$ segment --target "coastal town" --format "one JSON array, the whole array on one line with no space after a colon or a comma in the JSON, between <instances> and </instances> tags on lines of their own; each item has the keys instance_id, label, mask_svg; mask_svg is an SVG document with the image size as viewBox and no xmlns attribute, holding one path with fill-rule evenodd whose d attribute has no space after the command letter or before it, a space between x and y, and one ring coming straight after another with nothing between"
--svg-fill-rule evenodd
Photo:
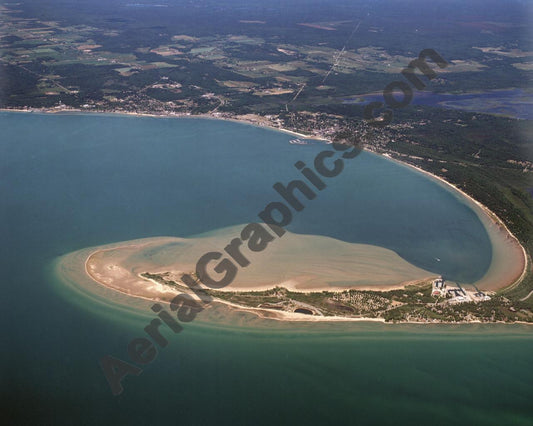
<instances>
[{"instance_id":1,"label":"coastal town","mask_svg":"<svg viewBox=\"0 0 533 426\"><path fill-rule=\"evenodd\" d=\"M8 36L0 39L0 71L10 79L0 105L3 110L67 114L78 113L107 113L163 117L201 117L235 121L282 130L291 134L293 144L306 144L311 139L356 145L418 168L452 185L481 204L496 224L523 244L527 270L517 284L493 294L449 282L427 283L404 300L401 295L355 293L331 295L330 300L350 296L339 312L329 305L316 306L316 311L302 305L296 308L326 315L347 311L352 315L381 315L391 320L462 320L467 317L464 307L474 306L483 320L528 320L533 304L531 266L533 219L530 183L533 172L533 161L522 149L522 135L531 134L530 120L523 120L515 107L523 101L519 91L509 98L481 87L477 76L505 62L505 72L491 74L492 88L503 89L517 82L526 88L528 52L516 47L513 39L503 45L479 47L484 39L479 33L458 57L445 55L449 65L430 81L433 95L445 93L455 96L449 103L415 102L428 98L428 92L415 91L415 101L408 108L395 110L394 120L385 127L372 127L363 117L363 107L389 83L399 77L416 52L372 45L376 34L384 34L384 27L360 28L350 21L298 22L298 29L315 32L295 32L282 26L272 33L263 21L245 20L215 35L195 34L194 25L166 31L147 31L125 44L123 34L137 31L133 20L115 27L102 21L87 25L28 16L20 2L0 5L1 18L0 27ZM358 47L344 48L334 37L336 32L358 29ZM281 293L279 302L291 304L304 296ZM460 96L473 91L481 96L464 104ZM497 100L497 108L486 108L485 95ZM373 309L366 311L361 300L375 300ZM489 305L506 307L484 312ZM124 12L132 12L136 5L126 5Z\"/></svg>"},{"instance_id":2,"label":"coastal town","mask_svg":"<svg viewBox=\"0 0 533 426\"><path fill-rule=\"evenodd\" d=\"M533 0L134 0L0 0L0 165L4 334L1 354L2 420L5 425L144 425L289 426L358 425L533 426L533 84Z\"/></svg>"}]
</instances>

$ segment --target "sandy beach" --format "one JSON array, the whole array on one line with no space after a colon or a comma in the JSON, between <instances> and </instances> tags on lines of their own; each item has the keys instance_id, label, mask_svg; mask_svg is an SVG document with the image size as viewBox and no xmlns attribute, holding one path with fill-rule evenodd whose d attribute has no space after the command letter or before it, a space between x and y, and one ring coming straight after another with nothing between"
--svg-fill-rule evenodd
<instances>
[{"instance_id":1,"label":"sandy beach","mask_svg":"<svg viewBox=\"0 0 533 426\"><path fill-rule=\"evenodd\" d=\"M412 266L390 251L382 248L358 244L351 244L324 237L289 234L283 243L273 247L270 254L260 253L258 258L251 260L257 266L248 270L228 286L219 290L236 292L269 290L278 285L297 292L324 291L337 291L352 288L360 290L385 290L402 288L408 284L428 281L435 277L431 273ZM235 235L240 227L235 226L212 235L199 238L183 238L167 237L151 238L113 244L72 253L63 257L59 264L71 271L71 281L86 281L134 298L153 301L169 302L184 290L178 290L141 276L142 273L167 273L169 279L179 282L182 274L194 272L196 261L207 249L222 245L231 235ZM493 290L511 285L517 281L523 272L520 252L514 240L505 233L505 229L487 217L486 221L494 226L489 230L492 242L498 246L494 248L494 261L486 275L476 285L485 289ZM384 321L376 318L365 318L312 316L304 314L270 309L246 307L222 300L217 301L234 309L253 313L262 318L293 321ZM341 277L359 278L359 283L341 286L332 286L330 282ZM307 260L325 252L329 253L330 257L313 260L320 263L315 269L309 268ZM301 257L307 261L300 264L298 259L287 255L287 253L300 253L303 247L313 248ZM359 260L346 263L338 260L346 257ZM368 281L370 276L373 280L373 285ZM91 289L91 283L86 288ZM515 251L508 252L514 247Z\"/></svg>"},{"instance_id":2,"label":"sandy beach","mask_svg":"<svg viewBox=\"0 0 533 426\"><path fill-rule=\"evenodd\" d=\"M147 287L147 281L139 277L139 273L148 271L159 272L170 269L168 263L158 269L139 258L140 254L145 246L163 244L171 241L176 242L173 238L162 237L148 241L119 243L112 249L108 247L95 248L87 258L83 273L89 275L92 280L111 289L133 296L154 300L166 300L173 294L159 284L153 283ZM495 290L519 284L528 271L529 266L526 251L501 220L485 206L445 180L419 168L387 156L389 159L416 170L455 192L461 197L467 200L486 228L493 246L493 258L489 269L483 278L474 284L485 290ZM263 270L258 267L256 272L244 276L225 289L229 291L241 291L266 290L278 285L293 291L314 291L347 289L346 285L331 285L331 281L353 281L350 270L341 268L336 279L331 279L331 271L336 270L321 263L321 271L309 274L304 269L292 276L269 276L270 267ZM377 252L372 247L373 254L364 261L367 272L363 271L361 281L370 276L377 277L371 285L358 284L347 287L361 289L384 290L402 287L409 283L432 278L432 274L401 262L394 258L394 253ZM116 113L109 112L104 114L132 115L137 116L203 118L231 121L259 126L293 135L300 138L323 140L289 130L270 126L265 122L258 122L256 117L242 117L238 119L209 115L194 116L183 114L168 115L158 114L143 114L122 112ZM188 259L182 259L170 268L175 274L193 272L196 259L192 257L202 254L203 245L196 245L196 251L187 250L193 255ZM387 277L376 258L387 259L399 268ZM55 114L83 113L102 114L97 112L90 112L74 110L57 110ZM369 245L362 250L354 252L359 257L369 253ZM136 259L137 264L121 264L126 260ZM282 249L273 247L272 252L284 253ZM357 273L361 274L361 264ZM294 270L294 258L291 264ZM329 283L325 285L327 278Z\"/></svg>"},{"instance_id":3,"label":"sandy beach","mask_svg":"<svg viewBox=\"0 0 533 426\"><path fill-rule=\"evenodd\" d=\"M442 178L413 165L401 161L386 155L387 158L400 164L413 169L427 176L455 192L469 201L471 206L487 230L493 249L493 258L489 269L481 280L475 283L480 288L486 290L498 290L507 287L513 287L520 284L530 268L527 253L516 237L508 228L498 216L487 207L454 185Z\"/></svg>"},{"instance_id":4,"label":"sandy beach","mask_svg":"<svg viewBox=\"0 0 533 426\"><path fill-rule=\"evenodd\" d=\"M251 263L244 269L240 269L235 279L228 286L216 290L230 292L268 290L278 286L297 292L326 291L340 291L352 288L362 290L386 290L402 288L408 284L432 279L436 275L411 265L392 251L379 247L361 244L352 244L326 237L287 233L262 253L246 253ZM228 240L237 235L243 226L234 226L197 238L153 238L96 249L88 257L85 264L85 271L96 282L129 294L163 298L169 287L153 282L147 285L147 280L138 276L145 272L157 274L169 273L172 280L179 281L183 273L193 274L198 259L205 253L216 247L223 247Z\"/></svg>"},{"instance_id":5,"label":"sandy beach","mask_svg":"<svg viewBox=\"0 0 533 426\"><path fill-rule=\"evenodd\" d=\"M252 114L241 115L237 118L225 117L218 113L210 114L195 114L193 115L185 113L161 114L131 112L123 111L118 112L108 111L88 111L74 108L54 110L46 109L12 109L0 108L0 111L10 112L33 113L53 114L57 115L64 114L86 114L109 115L143 117L160 118L182 118L199 119L220 120L266 128L272 130L277 131L291 135L301 139L312 140L324 142L329 142L325 139L317 136L308 135L280 127L271 126L271 122L258 115Z\"/></svg>"}]
</instances>

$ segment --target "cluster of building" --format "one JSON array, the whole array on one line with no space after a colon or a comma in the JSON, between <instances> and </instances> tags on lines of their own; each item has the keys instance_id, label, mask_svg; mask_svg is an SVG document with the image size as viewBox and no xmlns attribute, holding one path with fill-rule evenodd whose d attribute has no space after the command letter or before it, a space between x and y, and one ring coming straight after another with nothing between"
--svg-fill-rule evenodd
<instances>
[{"instance_id":1,"label":"cluster of building","mask_svg":"<svg viewBox=\"0 0 533 426\"><path fill-rule=\"evenodd\" d=\"M446 288L447 286L444 279L441 276L433 281L432 293L430 294L434 297L446 297Z\"/></svg>"},{"instance_id":2,"label":"cluster of building","mask_svg":"<svg viewBox=\"0 0 533 426\"><path fill-rule=\"evenodd\" d=\"M452 287L448 287L442 276L433 281L431 295L437 298L442 297L449 298L448 303L452 304L470 302L470 301L479 302L491 300L490 296L476 288L476 292L467 292L459 285Z\"/></svg>"}]
</instances>

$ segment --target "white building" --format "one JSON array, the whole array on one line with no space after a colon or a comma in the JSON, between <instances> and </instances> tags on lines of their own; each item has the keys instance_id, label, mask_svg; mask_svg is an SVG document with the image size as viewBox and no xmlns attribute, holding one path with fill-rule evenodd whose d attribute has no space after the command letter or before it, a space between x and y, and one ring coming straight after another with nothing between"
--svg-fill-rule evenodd
<instances>
[{"instance_id":1,"label":"white building","mask_svg":"<svg viewBox=\"0 0 533 426\"><path fill-rule=\"evenodd\" d=\"M491 300L490 296L486 295L485 293L481 291L477 291L477 292L473 294L473 297L474 301L479 302L487 301Z\"/></svg>"},{"instance_id":2,"label":"white building","mask_svg":"<svg viewBox=\"0 0 533 426\"><path fill-rule=\"evenodd\" d=\"M470 296L466 293L464 289L460 287L456 287L448 289L448 294L452 297L449 301L450 304L462 303L469 302L472 300Z\"/></svg>"},{"instance_id":3,"label":"white building","mask_svg":"<svg viewBox=\"0 0 533 426\"><path fill-rule=\"evenodd\" d=\"M441 276L433 281L432 293L430 294L434 297L445 297L446 295L446 285L445 281Z\"/></svg>"}]
</instances>

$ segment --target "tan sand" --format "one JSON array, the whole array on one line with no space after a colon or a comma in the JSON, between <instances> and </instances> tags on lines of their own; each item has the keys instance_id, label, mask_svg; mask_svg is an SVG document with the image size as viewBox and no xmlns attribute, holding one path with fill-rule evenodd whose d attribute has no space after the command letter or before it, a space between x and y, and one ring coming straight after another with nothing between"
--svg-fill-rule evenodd
<instances>
[{"instance_id":1,"label":"tan sand","mask_svg":"<svg viewBox=\"0 0 533 426\"><path fill-rule=\"evenodd\" d=\"M394 161L417 170L456 192L468 200L487 230L493 246L493 257L491 265L484 277L475 284L483 289L492 290L518 285L531 267L525 250L516 238L496 215L483 205L458 188L441 178L419 168L387 156ZM258 123L256 118L241 116L237 119L227 118L214 114L205 114L197 116L191 116L187 114L144 114L120 112L113 114L159 117L181 117L219 119L244 123L255 125L259 124L263 127L284 132L302 138L322 140L318 137L305 135L286 129L273 127L264 121ZM75 112L92 113L73 109L67 109L58 111L31 109L35 111L64 113L69 112ZM290 287L297 290L298 286L296 282L290 281L279 281L285 283ZM254 285L248 287L240 286L241 291L246 289L261 288ZM29 112L25 110L1 109L7 111ZM381 288L389 288L390 284L383 284ZM321 287L313 287L318 289Z\"/></svg>"},{"instance_id":2,"label":"tan sand","mask_svg":"<svg viewBox=\"0 0 533 426\"><path fill-rule=\"evenodd\" d=\"M462 198L466 199L485 227L489 236L493 251L491 264L489 269L481 279L474 284L481 289L493 291L499 289L519 285L531 267L528 262L527 254L524 248L499 217L488 208L454 185L439 177L417 167L392 158L388 155L387 158L406 166L414 169L459 194Z\"/></svg>"},{"instance_id":3,"label":"tan sand","mask_svg":"<svg viewBox=\"0 0 533 426\"><path fill-rule=\"evenodd\" d=\"M224 290L231 291L247 291L268 289L278 285L297 291L340 290L350 288L378 290L403 287L410 281L430 279L432 274L411 265L389 250L366 245L345 243L331 238L287 233L282 239L275 240L262 252L249 257L251 264L248 268L239 270L238 278ZM57 272L75 291L109 301L110 308L116 303L123 305L123 300L118 295L128 295L127 299L143 301L169 301L180 292L139 276L143 272L165 272L172 271L176 280L184 273L192 272L199 257L208 251L221 251L231 238L238 236L243 226L236 226L196 238L189 239L169 237L149 238L78 251L63 257L58 263ZM508 285L524 273L521 248L504 227L500 225L478 205L480 217L488 229L494 252L493 262L487 274L476 284L485 289L493 289ZM381 321L381 319L310 316L298 313L244 307L223 301L218 301L234 310L253 313L261 318L288 321Z\"/></svg>"},{"instance_id":4,"label":"tan sand","mask_svg":"<svg viewBox=\"0 0 533 426\"><path fill-rule=\"evenodd\" d=\"M294 291L303 291L344 290L349 288L366 289L384 289L401 288L410 282L430 279L436 275L408 263L391 250L368 245L347 243L327 237L292 234L288 232L282 237L275 240L262 252L254 253L243 247L242 253L250 260L250 265L239 269L236 279L222 291L254 291L270 289L276 286L282 286ZM87 274L98 283L128 294L164 300L176 293L167 286L141 278L139 274L143 272L160 273L171 272L173 280L179 280L181 274L194 272L199 257L210 251L221 251L228 242L240 234L243 225L224 229L199 238L156 238L100 248L91 253L85 264Z\"/></svg>"}]
</instances>

